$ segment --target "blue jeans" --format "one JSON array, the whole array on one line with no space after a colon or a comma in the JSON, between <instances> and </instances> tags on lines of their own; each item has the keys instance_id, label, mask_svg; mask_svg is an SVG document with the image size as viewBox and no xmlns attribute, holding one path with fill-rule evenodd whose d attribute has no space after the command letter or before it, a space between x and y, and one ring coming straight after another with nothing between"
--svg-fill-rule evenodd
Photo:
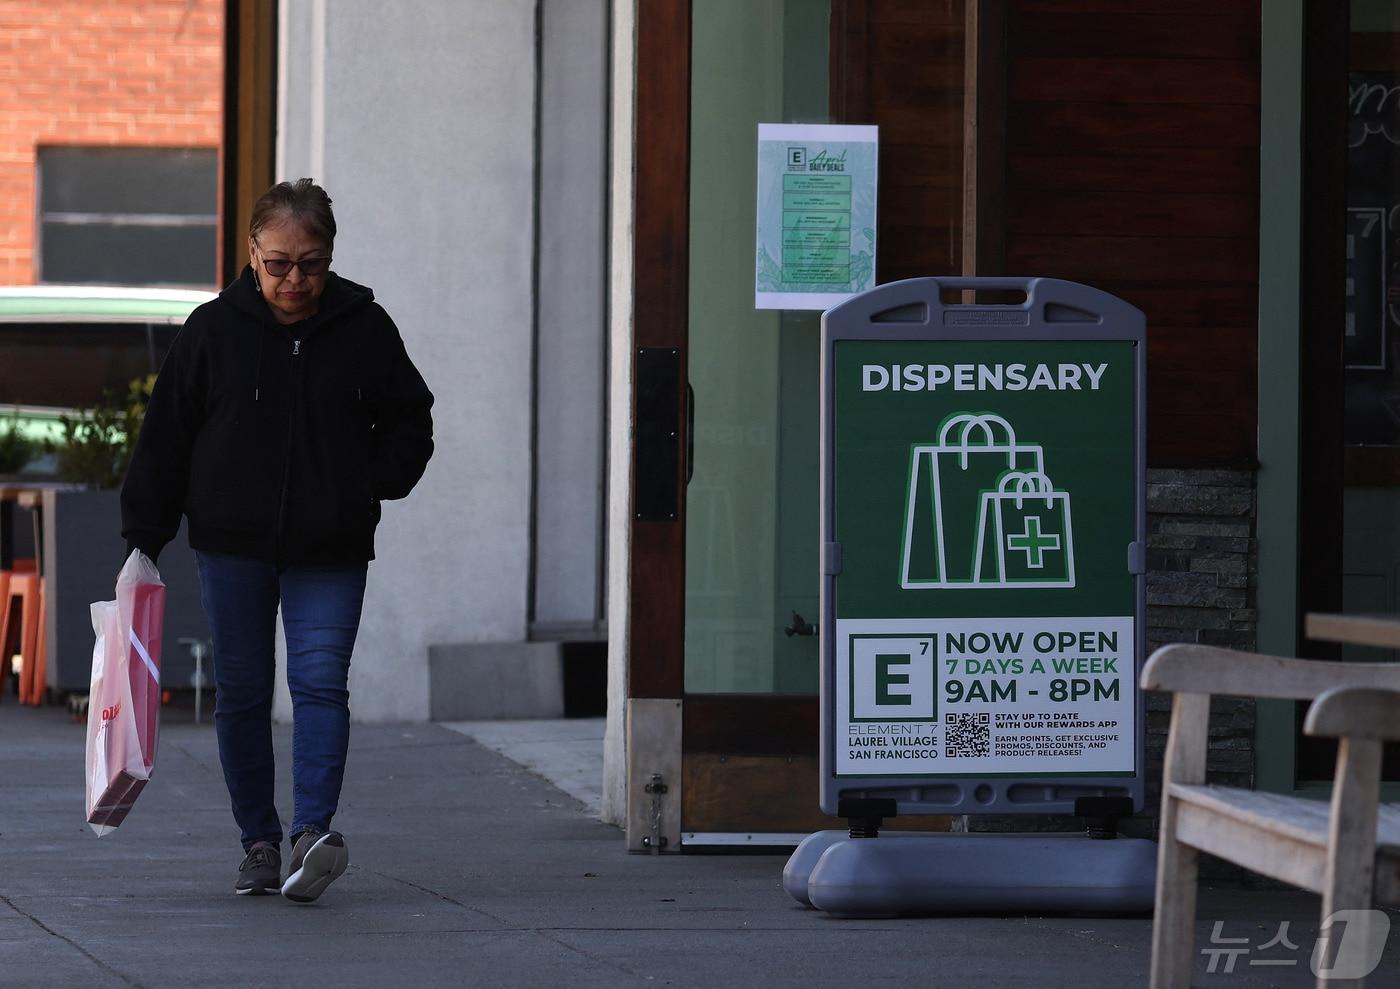
<instances>
[{"instance_id":1,"label":"blue jeans","mask_svg":"<svg viewBox=\"0 0 1400 989\"><path fill-rule=\"evenodd\" d=\"M279 571L275 564L232 555L196 552L202 595L212 634L217 692L215 718L221 765L245 851L260 840L280 844L284 834L274 803L274 760L271 725L275 672L275 620L280 599L287 646L287 680L293 704L293 836L311 827L327 831L338 804L346 758L349 731L348 672L362 608L368 565L337 567L294 567Z\"/></svg>"}]
</instances>

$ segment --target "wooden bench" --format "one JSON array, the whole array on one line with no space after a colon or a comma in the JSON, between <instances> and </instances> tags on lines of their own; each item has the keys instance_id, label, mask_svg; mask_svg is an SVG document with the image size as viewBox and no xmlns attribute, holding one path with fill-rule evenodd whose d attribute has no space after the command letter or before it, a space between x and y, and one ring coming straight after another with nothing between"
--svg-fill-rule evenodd
<instances>
[{"instance_id":1,"label":"wooden bench","mask_svg":"<svg viewBox=\"0 0 1400 989\"><path fill-rule=\"evenodd\" d=\"M1143 688L1175 693L1164 765L1151 984L1154 989L1189 987L1193 968L1198 855L1204 852L1322 895L1322 920L1341 909L1366 909L1377 903L1400 903L1400 805L1378 805L1382 741L1400 738L1400 664L1324 662L1268 656L1192 644L1166 646L1151 655L1142 673ZM1313 701L1303 729L1309 735L1339 738L1337 770L1330 804L1300 797L1205 784L1210 696L1215 694ZM1318 980L1318 987L1361 986L1365 980Z\"/></svg>"}]
</instances>

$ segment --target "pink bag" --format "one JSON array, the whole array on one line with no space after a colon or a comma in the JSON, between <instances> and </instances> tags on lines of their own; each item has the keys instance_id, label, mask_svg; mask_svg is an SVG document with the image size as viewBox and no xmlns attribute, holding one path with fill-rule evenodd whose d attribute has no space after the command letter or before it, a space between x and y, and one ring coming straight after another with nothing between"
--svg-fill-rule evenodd
<instances>
[{"instance_id":1,"label":"pink bag","mask_svg":"<svg viewBox=\"0 0 1400 989\"><path fill-rule=\"evenodd\" d=\"M86 754L86 819L99 836L120 825L149 779L155 755L160 703L159 667L161 651L165 587L153 562L136 549L122 568L116 584L116 600L91 604L91 613L96 639L93 657Z\"/></svg>"}]
</instances>

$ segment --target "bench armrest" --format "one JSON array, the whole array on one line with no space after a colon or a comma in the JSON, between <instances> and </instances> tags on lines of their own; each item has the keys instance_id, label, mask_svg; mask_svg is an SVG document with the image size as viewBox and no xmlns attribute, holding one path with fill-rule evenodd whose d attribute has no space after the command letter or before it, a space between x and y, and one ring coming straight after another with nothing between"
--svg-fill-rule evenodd
<instances>
[{"instance_id":1,"label":"bench armrest","mask_svg":"<svg viewBox=\"0 0 1400 989\"><path fill-rule=\"evenodd\" d=\"M1144 666L1140 682L1144 689L1170 692L1304 700L1313 698L1336 686L1379 688L1400 691L1400 663L1347 663L1280 657L1196 644L1171 644L1155 650Z\"/></svg>"},{"instance_id":2,"label":"bench armrest","mask_svg":"<svg viewBox=\"0 0 1400 989\"><path fill-rule=\"evenodd\" d=\"M1383 741L1400 739L1400 691L1365 687L1339 686L1325 691L1311 704L1304 725L1304 733L1314 736L1360 738Z\"/></svg>"}]
</instances>

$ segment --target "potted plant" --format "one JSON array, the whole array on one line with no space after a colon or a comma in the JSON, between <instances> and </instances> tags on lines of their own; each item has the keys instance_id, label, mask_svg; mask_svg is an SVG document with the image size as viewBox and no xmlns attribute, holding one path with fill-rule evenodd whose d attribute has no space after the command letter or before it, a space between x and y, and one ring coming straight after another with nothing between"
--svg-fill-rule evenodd
<instances>
[{"instance_id":1,"label":"potted plant","mask_svg":"<svg viewBox=\"0 0 1400 989\"><path fill-rule=\"evenodd\" d=\"M56 472L60 481L81 485L92 490L106 491L119 488L129 463L155 380L154 374L130 381L124 398L109 391L97 405L74 415L60 417L63 439L52 444L56 459Z\"/></svg>"},{"instance_id":2,"label":"potted plant","mask_svg":"<svg viewBox=\"0 0 1400 989\"><path fill-rule=\"evenodd\" d=\"M41 451L38 445L25 436L20 426L18 412L14 410L4 421L0 421L0 476L19 474L35 457Z\"/></svg>"}]
</instances>

